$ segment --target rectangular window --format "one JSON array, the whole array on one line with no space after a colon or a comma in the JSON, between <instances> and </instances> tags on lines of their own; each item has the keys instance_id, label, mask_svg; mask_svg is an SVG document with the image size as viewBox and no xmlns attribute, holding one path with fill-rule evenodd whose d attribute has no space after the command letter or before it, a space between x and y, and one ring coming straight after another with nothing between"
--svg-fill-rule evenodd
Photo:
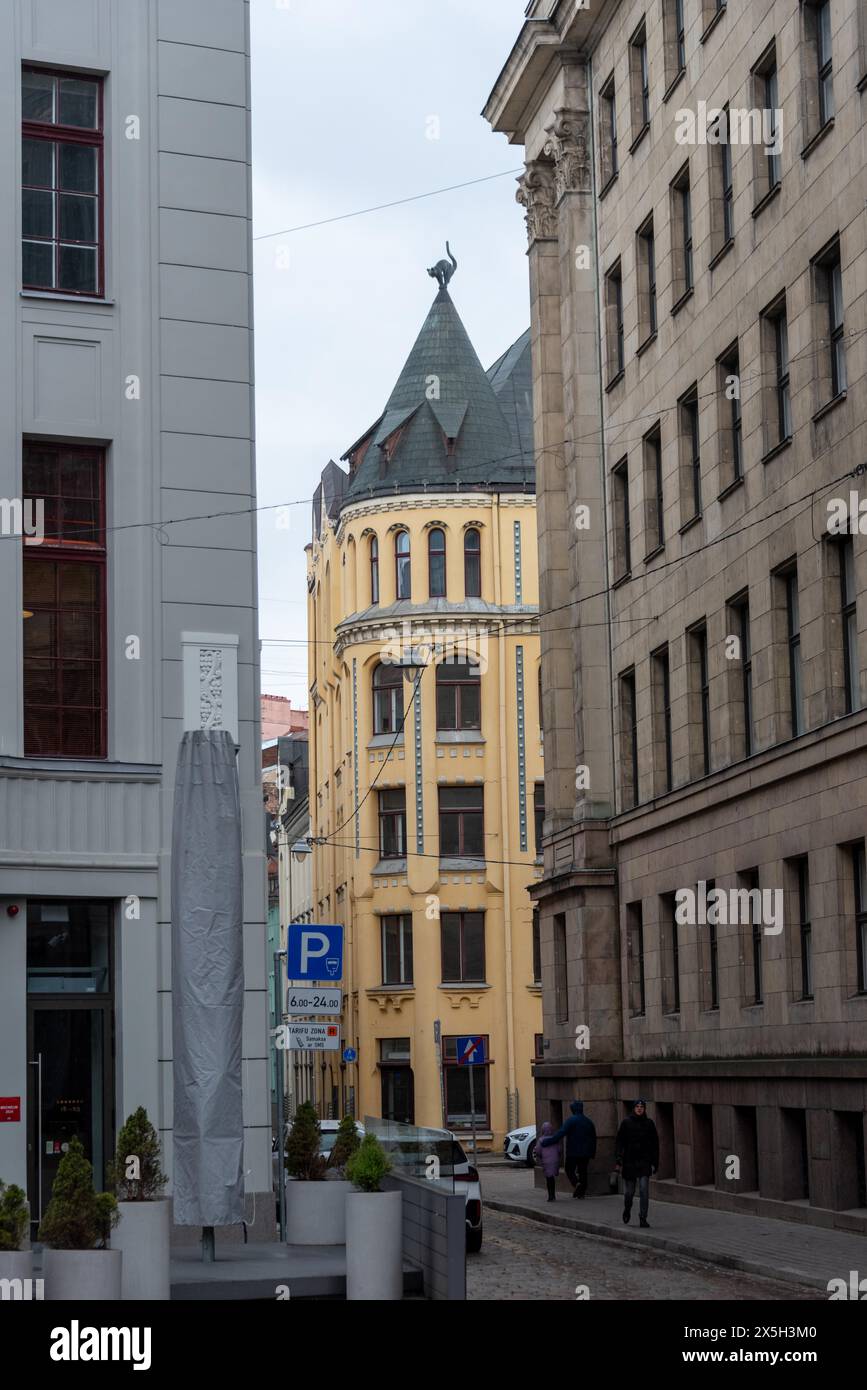
<instances>
[{"instance_id":1,"label":"rectangular window","mask_svg":"<svg viewBox=\"0 0 867 1390\"><path fill-rule=\"evenodd\" d=\"M534 983L541 984L542 977L541 966L541 941L540 912L538 908L534 908L532 914L532 978Z\"/></svg>"},{"instance_id":2,"label":"rectangular window","mask_svg":"<svg viewBox=\"0 0 867 1390\"><path fill-rule=\"evenodd\" d=\"M479 666L469 662L461 663L445 660L436 668L436 707L438 731L479 731L481 726L481 684Z\"/></svg>"},{"instance_id":3,"label":"rectangular window","mask_svg":"<svg viewBox=\"0 0 867 1390\"><path fill-rule=\"evenodd\" d=\"M685 71L686 61L684 7L684 0L663 0L663 41L666 96L681 74Z\"/></svg>"},{"instance_id":4,"label":"rectangular window","mask_svg":"<svg viewBox=\"0 0 867 1390\"><path fill-rule=\"evenodd\" d=\"M732 664L735 668L739 667L740 675L739 688L735 694L734 702L737 713L734 722L736 739L735 756L750 757L754 751L754 729L752 656L749 599L745 594L731 601L730 608L733 627L732 636L736 637L739 645L739 659Z\"/></svg>"},{"instance_id":5,"label":"rectangular window","mask_svg":"<svg viewBox=\"0 0 867 1390\"><path fill-rule=\"evenodd\" d=\"M704 1001L706 1010L715 1010L719 1008L718 940L716 923L707 922L701 943L704 959ZM715 882L709 879L706 883L706 891L708 895L715 889Z\"/></svg>"},{"instance_id":6,"label":"rectangular window","mask_svg":"<svg viewBox=\"0 0 867 1390\"><path fill-rule=\"evenodd\" d=\"M690 172L688 163L676 177L670 188L671 223L672 229L672 291L674 312L694 288L693 267L693 241Z\"/></svg>"},{"instance_id":7,"label":"rectangular window","mask_svg":"<svg viewBox=\"0 0 867 1390\"><path fill-rule=\"evenodd\" d=\"M645 976L643 919L641 901L627 905L626 911L627 943L630 1003L631 1016L642 1016L645 1012Z\"/></svg>"},{"instance_id":8,"label":"rectangular window","mask_svg":"<svg viewBox=\"0 0 867 1390\"><path fill-rule=\"evenodd\" d=\"M765 448L767 453L792 438L792 422L790 376L786 302L783 298L762 315L762 373L765 383L763 394L765 425Z\"/></svg>"},{"instance_id":9,"label":"rectangular window","mask_svg":"<svg viewBox=\"0 0 867 1390\"><path fill-rule=\"evenodd\" d=\"M814 314L814 330L817 342L818 408L844 393L847 387L843 291L840 244L837 240L813 262Z\"/></svg>"},{"instance_id":10,"label":"rectangular window","mask_svg":"<svg viewBox=\"0 0 867 1390\"><path fill-rule=\"evenodd\" d=\"M614 530L614 546L615 580L623 578L631 572L631 535L628 460L623 458L612 470L612 483Z\"/></svg>"},{"instance_id":11,"label":"rectangular window","mask_svg":"<svg viewBox=\"0 0 867 1390\"><path fill-rule=\"evenodd\" d=\"M58 73L27 67L22 70L22 283L24 288L93 297L103 295L103 91L101 79Z\"/></svg>"},{"instance_id":12,"label":"rectangular window","mask_svg":"<svg viewBox=\"0 0 867 1390\"><path fill-rule=\"evenodd\" d=\"M45 533L41 545L26 537L23 549L23 652L24 750L27 757L106 758L106 629L105 458L102 450L79 446L25 443L23 455L23 499L28 515L37 515L41 503Z\"/></svg>"},{"instance_id":13,"label":"rectangular window","mask_svg":"<svg viewBox=\"0 0 867 1390\"><path fill-rule=\"evenodd\" d=\"M779 86L775 41L768 48L753 69L752 76L753 108L763 112L763 137L768 138L754 143L755 207L759 208L781 184L781 156Z\"/></svg>"},{"instance_id":14,"label":"rectangular window","mask_svg":"<svg viewBox=\"0 0 867 1390\"><path fill-rule=\"evenodd\" d=\"M662 1009L664 1014L678 1014L680 1010L679 932L675 911L675 899L673 894L665 894L660 897L662 960L663 975L662 990Z\"/></svg>"},{"instance_id":15,"label":"rectangular window","mask_svg":"<svg viewBox=\"0 0 867 1390\"><path fill-rule=\"evenodd\" d=\"M702 42L706 41L710 29L714 26L726 9L727 0L701 0L702 26Z\"/></svg>"},{"instance_id":16,"label":"rectangular window","mask_svg":"<svg viewBox=\"0 0 867 1390\"><path fill-rule=\"evenodd\" d=\"M852 848L852 860L854 887L856 945L857 989L858 994L867 993L867 855L865 855L865 844L862 842Z\"/></svg>"},{"instance_id":17,"label":"rectangular window","mask_svg":"<svg viewBox=\"0 0 867 1390\"><path fill-rule=\"evenodd\" d=\"M808 142L835 116L833 84L832 11L830 0L805 0L803 11L805 47L805 61L808 67L812 66L812 75L808 74L805 113L805 124Z\"/></svg>"},{"instance_id":18,"label":"rectangular window","mask_svg":"<svg viewBox=\"0 0 867 1390\"><path fill-rule=\"evenodd\" d=\"M382 985L411 985L413 981L413 963L412 918L410 914L384 916L381 920L382 952Z\"/></svg>"},{"instance_id":19,"label":"rectangular window","mask_svg":"<svg viewBox=\"0 0 867 1390\"><path fill-rule=\"evenodd\" d=\"M802 999L813 999L812 962L812 935L810 903L809 861L806 855L794 861L797 877L799 938L800 952L800 993Z\"/></svg>"},{"instance_id":20,"label":"rectangular window","mask_svg":"<svg viewBox=\"0 0 867 1390\"><path fill-rule=\"evenodd\" d=\"M796 569L792 569L781 576L785 587L786 605L790 711L791 719L791 734L794 738L804 732L802 670L798 578Z\"/></svg>"},{"instance_id":21,"label":"rectangular window","mask_svg":"<svg viewBox=\"0 0 867 1390\"><path fill-rule=\"evenodd\" d=\"M566 914L555 914L553 919L554 935L554 973L555 995L555 1016L558 1023L568 1022L569 1014L568 976L566 932Z\"/></svg>"},{"instance_id":22,"label":"rectangular window","mask_svg":"<svg viewBox=\"0 0 867 1390\"><path fill-rule=\"evenodd\" d=\"M535 835L535 853L537 858L542 857L543 828L545 816L545 789L544 782L536 782L534 786L534 798L533 802Z\"/></svg>"},{"instance_id":23,"label":"rectangular window","mask_svg":"<svg viewBox=\"0 0 867 1390\"><path fill-rule=\"evenodd\" d=\"M690 679L690 751L693 776L708 776L711 769L711 749L707 628L703 625L688 632Z\"/></svg>"},{"instance_id":24,"label":"rectangular window","mask_svg":"<svg viewBox=\"0 0 867 1390\"><path fill-rule=\"evenodd\" d=\"M660 427L658 423L643 439L643 465L645 520L645 526L647 535L646 556L651 555L665 544L663 483L662 478L662 448Z\"/></svg>"},{"instance_id":25,"label":"rectangular window","mask_svg":"<svg viewBox=\"0 0 867 1390\"><path fill-rule=\"evenodd\" d=\"M403 858L406 853L406 822L405 789L379 791L380 858L384 859Z\"/></svg>"},{"instance_id":26,"label":"rectangular window","mask_svg":"<svg viewBox=\"0 0 867 1390\"><path fill-rule=\"evenodd\" d=\"M701 470L698 390L695 384L679 401L681 490L683 519L684 523L700 516L702 511Z\"/></svg>"},{"instance_id":27,"label":"rectangular window","mask_svg":"<svg viewBox=\"0 0 867 1390\"><path fill-rule=\"evenodd\" d=\"M657 302L656 257L653 218L651 217L640 227L637 236L638 288L638 313L639 343L642 347L657 331Z\"/></svg>"},{"instance_id":28,"label":"rectangular window","mask_svg":"<svg viewBox=\"0 0 867 1390\"><path fill-rule=\"evenodd\" d=\"M599 110L600 146L600 186L603 191L619 172L617 125L614 76L613 73L601 89Z\"/></svg>"},{"instance_id":29,"label":"rectangular window","mask_svg":"<svg viewBox=\"0 0 867 1390\"><path fill-rule=\"evenodd\" d=\"M673 782L670 663L669 648L665 646L651 655L651 671L653 695L653 720L655 795L664 794L672 790Z\"/></svg>"},{"instance_id":30,"label":"rectangular window","mask_svg":"<svg viewBox=\"0 0 867 1390\"><path fill-rule=\"evenodd\" d=\"M857 614L853 540L850 535L836 542L840 575L841 597L842 638L844 661L844 676L845 712L850 713L860 708L860 670L858 646Z\"/></svg>"},{"instance_id":31,"label":"rectangular window","mask_svg":"<svg viewBox=\"0 0 867 1390\"><path fill-rule=\"evenodd\" d=\"M730 110L727 103L722 109L722 115L717 126L722 137L718 143L712 142L708 145L711 167L711 253L713 262L734 240L734 202Z\"/></svg>"},{"instance_id":32,"label":"rectangular window","mask_svg":"<svg viewBox=\"0 0 867 1390\"><path fill-rule=\"evenodd\" d=\"M451 1130L467 1130L471 1128L474 1114L477 1128L489 1129L491 1124L489 1098L490 1091L489 1064L467 1064L458 1062L457 1046L458 1036L444 1036L442 1042L443 1082L445 1094L445 1125ZM490 1057L489 1038L483 1035L481 1039L486 1059Z\"/></svg>"},{"instance_id":33,"label":"rectangular window","mask_svg":"<svg viewBox=\"0 0 867 1390\"><path fill-rule=\"evenodd\" d=\"M721 483L722 490L743 478L743 440L739 349L736 343L718 361L718 374Z\"/></svg>"},{"instance_id":34,"label":"rectangular window","mask_svg":"<svg viewBox=\"0 0 867 1390\"><path fill-rule=\"evenodd\" d=\"M646 30L644 20L632 38L629 46L630 88L633 142L631 147L634 149L650 124L649 69Z\"/></svg>"},{"instance_id":35,"label":"rectangular window","mask_svg":"<svg viewBox=\"0 0 867 1390\"><path fill-rule=\"evenodd\" d=\"M638 804L638 755L636 682L635 673L633 669L620 677L621 784L624 810Z\"/></svg>"},{"instance_id":36,"label":"rectangular window","mask_svg":"<svg viewBox=\"0 0 867 1390\"><path fill-rule=\"evenodd\" d=\"M465 787L439 787L439 829L441 857L469 857L484 860L484 790L482 786Z\"/></svg>"},{"instance_id":37,"label":"rectangular window","mask_svg":"<svg viewBox=\"0 0 867 1390\"><path fill-rule=\"evenodd\" d=\"M605 275L606 338L608 385L611 385L623 373L625 365L622 271L620 261Z\"/></svg>"},{"instance_id":38,"label":"rectangular window","mask_svg":"<svg viewBox=\"0 0 867 1390\"><path fill-rule=\"evenodd\" d=\"M441 939L442 983L483 983L485 979L485 916L483 912L443 912L440 919Z\"/></svg>"},{"instance_id":39,"label":"rectangular window","mask_svg":"<svg viewBox=\"0 0 867 1390\"><path fill-rule=\"evenodd\" d=\"M757 868L738 873L739 908L743 903L747 910L740 910L739 921L742 945L742 961L746 968L744 980L744 999L753 1005L761 1004L763 1000L763 977L761 899L759 873Z\"/></svg>"}]
</instances>

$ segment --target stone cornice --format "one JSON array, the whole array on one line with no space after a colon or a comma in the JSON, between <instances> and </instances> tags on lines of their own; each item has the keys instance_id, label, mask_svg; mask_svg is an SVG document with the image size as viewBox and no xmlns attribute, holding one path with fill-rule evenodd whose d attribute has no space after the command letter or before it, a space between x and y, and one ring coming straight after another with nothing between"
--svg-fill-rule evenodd
<instances>
[{"instance_id":1,"label":"stone cornice","mask_svg":"<svg viewBox=\"0 0 867 1390\"><path fill-rule=\"evenodd\" d=\"M390 620L379 618L361 619L337 630L334 642L334 653L339 658L348 647L373 643L393 647L398 639L405 638L411 642L426 637L433 643L439 637L459 643L461 633L465 631L471 636L490 635L494 640L516 636L539 637L539 612L522 614L496 613L480 614L457 611L450 613L422 613L406 619L396 618Z\"/></svg>"},{"instance_id":2,"label":"stone cornice","mask_svg":"<svg viewBox=\"0 0 867 1390\"><path fill-rule=\"evenodd\" d=\"M347 504L342 511L334 535L338 544L342 543L347 528L350 524L371 517L419 509L431 512L435 509L466 509L479 511L492 509L494 495L474 491L466 493L442 493L433 491L428 493L408 493L404 495L382 496ZM536 493L502 492L496 494L500 507L536 507Z\"/></svg>"}]
</instances>

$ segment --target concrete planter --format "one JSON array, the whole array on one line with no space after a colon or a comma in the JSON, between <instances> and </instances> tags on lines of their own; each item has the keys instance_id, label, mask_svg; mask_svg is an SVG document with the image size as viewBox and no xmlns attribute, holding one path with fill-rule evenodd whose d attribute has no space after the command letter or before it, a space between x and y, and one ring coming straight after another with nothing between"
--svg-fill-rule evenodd
<instances>
[{"instance_id":1,"label":"concrete planter","mask_svg":"<svg viewBox=\"0 0 867 1390\"><path fill-rule=\"evenodd\" d=\"M150 1201L119 1201L120 1220L111 1237L112 1249L123 1252L121 1296L123 1300L168 1301L170 1297L170 1250L171 1204L166 1198Z\"/></svg>"},{"instance_id":2,"label":"concrete planter","mask_svg":"<svg viewBox=\"0 0 867 1390\"><path fill-rule=\"evenodd\" d=\"M346 1199L346 1235L347 1301L400 1301L403 1296L402 1221L402 1193L398 1191L379 1193L353 1192Z\"/></svg>"},{"instance_id":3,"label":"concrete planter","mask_svg":"<svg viewBox=\"0 0 867 1390\"><path fill-rule=\"evenodd\" d=\"M21 1291L22 1299L36 1298L36 1291L31 1283L33 1276L33 1255L31 1250L25 1251L0 1251L0 1280L10 1280L21 1281Z\"/></svg>"},{"instance_id":4,"label":"concrete planter","mask_svg":"<svg viewBox=\"0 0 867 1390\"><path fill-rule=\"evenodd\" d=\"M346 1241L346 1199L352 1188L349 1182L340 1180L320 1181L289 1180L286 1185L287 1245L343 1245Z\"/></svg>"},{"instance_id":5,"label":"concrete planter","mask_svg":"<svg viewBox=\"0 0 867 1390\"><path fill-rule=\"evenodd\" d=\"M115 1302L121 1299L122 1266L123 1258L121 1250L65 1250L45 1249L43 1256L43 1269L46 1301L69 1302L98 1301Z\"/></svg>"}]
</instances>

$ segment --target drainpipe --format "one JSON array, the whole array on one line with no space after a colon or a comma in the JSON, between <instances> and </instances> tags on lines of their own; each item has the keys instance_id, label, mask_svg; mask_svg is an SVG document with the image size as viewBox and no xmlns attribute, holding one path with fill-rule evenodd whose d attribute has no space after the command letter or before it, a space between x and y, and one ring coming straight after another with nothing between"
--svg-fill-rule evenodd
<instances>
[{"instance_id":1,"label":"drainpipe","mask_svg":"<svg viewBox=\"0 0 867 1390\"><path fill-rule=\"evenodd\" d=\"M503 884L505 998L507 1041L508 1097L516 1094L515 1042L514 1035L514 996L512 950L511 871L507 861L502 865ZM509 812L509 792L507 772L506 725L506 642L505 621L501 619L499 650L499 737L502 860L510 861ZM501 518L498 494L492 494L492 511L494 522L492 533L494 572L494 601L499 609L503 605L500 533ZM510 1121L507 1104L506 1128L518 1123L517 1113Z\"/></svg>"}]
</instances>

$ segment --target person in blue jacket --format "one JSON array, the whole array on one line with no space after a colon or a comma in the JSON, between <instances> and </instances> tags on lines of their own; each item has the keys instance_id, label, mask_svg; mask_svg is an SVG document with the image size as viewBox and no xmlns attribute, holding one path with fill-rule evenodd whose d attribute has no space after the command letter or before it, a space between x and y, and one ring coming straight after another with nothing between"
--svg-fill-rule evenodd
<instances>
[{"instance_id":1,"label":"person in blue jacket","mask_svg":"<svg viewBox=\"0 0 867 1390\"><path fill-rule=\"evenodd\" d=\"M555 1133L540 1139L540 1146L546 1147L565 1138L565 1171L573 1187L573 1198L584 1199L587 1190L589 1161L596 1155L596 1130L591 1120L585 1116L583 1102L577 1099L570 1104L571 1116Z\"/></svg>"}]
</instances>

